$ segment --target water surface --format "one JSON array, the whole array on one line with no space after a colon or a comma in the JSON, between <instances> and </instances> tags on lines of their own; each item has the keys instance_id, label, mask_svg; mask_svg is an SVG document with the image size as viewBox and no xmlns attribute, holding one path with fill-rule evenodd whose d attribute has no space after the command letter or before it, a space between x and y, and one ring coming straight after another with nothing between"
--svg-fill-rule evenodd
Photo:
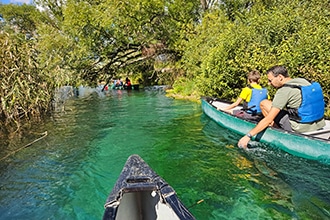
<instances>
[{"instance_id":1,"label":"water surface","mask_svg":"<svg viewBox=\"0 0 330 220\"><path fill-rule=\"evenodd\" d=\"M42 132L47 131L48 135L43 139L5 159L0 161L0 219L102 219L104 204L128 157L132 154L138 154L161 176L175 189L179 197L196 217L201 220L212 219L330 219L330 166L316 162L292 156L271 146L261 145L247 152L237 148L236 144L240 136L219 126L202 113L200 104L187 101L177 100L165 97L161 91L112 91L106 96L91 95L84 98L75 98L67 102L63 110L58 112L47 122L32 126L30 135L25 137L1 140L1 158L39 137ZM197 205L200 200L204 201Z\"/></svg>"}]
</instances>

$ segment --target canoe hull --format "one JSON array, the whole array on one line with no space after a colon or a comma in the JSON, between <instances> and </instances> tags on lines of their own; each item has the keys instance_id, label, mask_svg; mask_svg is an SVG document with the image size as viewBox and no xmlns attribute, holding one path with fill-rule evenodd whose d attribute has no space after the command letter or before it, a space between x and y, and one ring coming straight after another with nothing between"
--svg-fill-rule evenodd
<instances>
[{"instance_id":1,"label":"canoe hull","mask_svg":"<svg viewBox=\"0 0 330 220\"><path fill-rule=\"evenodd\" d=\"M291 154L308 159L317 160L327 163L330 163L330 142L328 141L292 132L288 132L283 130L269 127L255 136L255 140L265 143L269 143ZM248 120L244 120L241 118L232 115L223 111L216 110L218 109L209 102L210 99L202 98L202 109L205 114L220 125L236 133L243 135L247 134L251 129L255 127L256 123Z\"/></svg>"},{"instance_id":2,"label":"canoe hull","mask_svg":"<svg viewBox=\"0 0 330 220\"><path fill-rule=\"evenodd\" d=\"M112 191L107 199L105 206L105 211L103 216L103 220L116 220L123 219L138 220L143 219L147 220L158 219L182 220L195 219L185 206L181 202L178 198L173 188L163 179L159 176L137 155L131 155L128 159Z\"/></svg>"}]
</instances>

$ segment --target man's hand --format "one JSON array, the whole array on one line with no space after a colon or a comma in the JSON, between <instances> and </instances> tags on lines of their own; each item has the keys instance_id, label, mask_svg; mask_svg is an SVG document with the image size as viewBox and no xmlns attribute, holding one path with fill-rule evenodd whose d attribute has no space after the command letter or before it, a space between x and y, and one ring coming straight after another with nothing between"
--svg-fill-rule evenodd
<instances>
[{"instance_id":1,"label":"man's hand","mask_svg":"<svg viewBox=\"0 0 330 220\"><path fill-rule=\"evenodd\" d=\"M241 148L242 148L246 149L249 141L250 141L250 138L245 135L245 136L240 139L238 143L238 147Z\"/></svg>"}]
</instances>

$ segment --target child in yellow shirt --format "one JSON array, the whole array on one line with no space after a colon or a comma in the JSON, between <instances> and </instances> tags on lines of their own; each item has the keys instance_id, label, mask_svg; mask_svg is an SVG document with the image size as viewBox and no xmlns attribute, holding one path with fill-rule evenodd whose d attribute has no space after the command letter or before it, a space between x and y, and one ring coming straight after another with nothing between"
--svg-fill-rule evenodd
<instances>
[{"instance_id":1,"label":"child in yellow shirt","mask_svg":"<svg viewBox=\"0 0 330 220\"><path fill-rule=\"evenodd\" d=\"M249 72L247 76L247 81L248 79L249 86L243 88L239 96L235 102L228 106L222 109L221 110L225 111L240 117L249 118L253 119L255 115L256 116L260 116L261 115L260 102L265 99L269 99L269 97L267 93L267 89L263 88L259 85L260 77L260 73L256 70L252 70L254 71ZM243 109L239 110L232 110L239 105L242 101L244 101L243 105Z\"/></svg>"}]
</instances>

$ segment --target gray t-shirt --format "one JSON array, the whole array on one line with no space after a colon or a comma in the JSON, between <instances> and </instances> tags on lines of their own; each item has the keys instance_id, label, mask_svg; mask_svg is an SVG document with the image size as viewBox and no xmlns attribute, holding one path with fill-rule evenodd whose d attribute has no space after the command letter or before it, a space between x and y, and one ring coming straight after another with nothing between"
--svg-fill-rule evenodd
<instances>
[{"instance_id":1,"label":"gray t-shirt","mask_svg":"<svg viewBox=\"0 0 330 220\"><path fill-rule=\"evenodd\" d=\"M281 109L292 108L298 108L301 104L301 93L300 89L296 88L286 87L282 87L277 90L277 91L274 97L272 105L274 107L283 110ZM291 126L294 131L301 132L305 132L317 130L325 126L325 121L323 120L317 122L305 124L299 123L295 121L290 120ZM291 80L286 83L287 84L296 85L300 85L304 86L306 85L310 85L310 83L306 80L302 78L296 78Z\"/></svg>"}]
</instances>

